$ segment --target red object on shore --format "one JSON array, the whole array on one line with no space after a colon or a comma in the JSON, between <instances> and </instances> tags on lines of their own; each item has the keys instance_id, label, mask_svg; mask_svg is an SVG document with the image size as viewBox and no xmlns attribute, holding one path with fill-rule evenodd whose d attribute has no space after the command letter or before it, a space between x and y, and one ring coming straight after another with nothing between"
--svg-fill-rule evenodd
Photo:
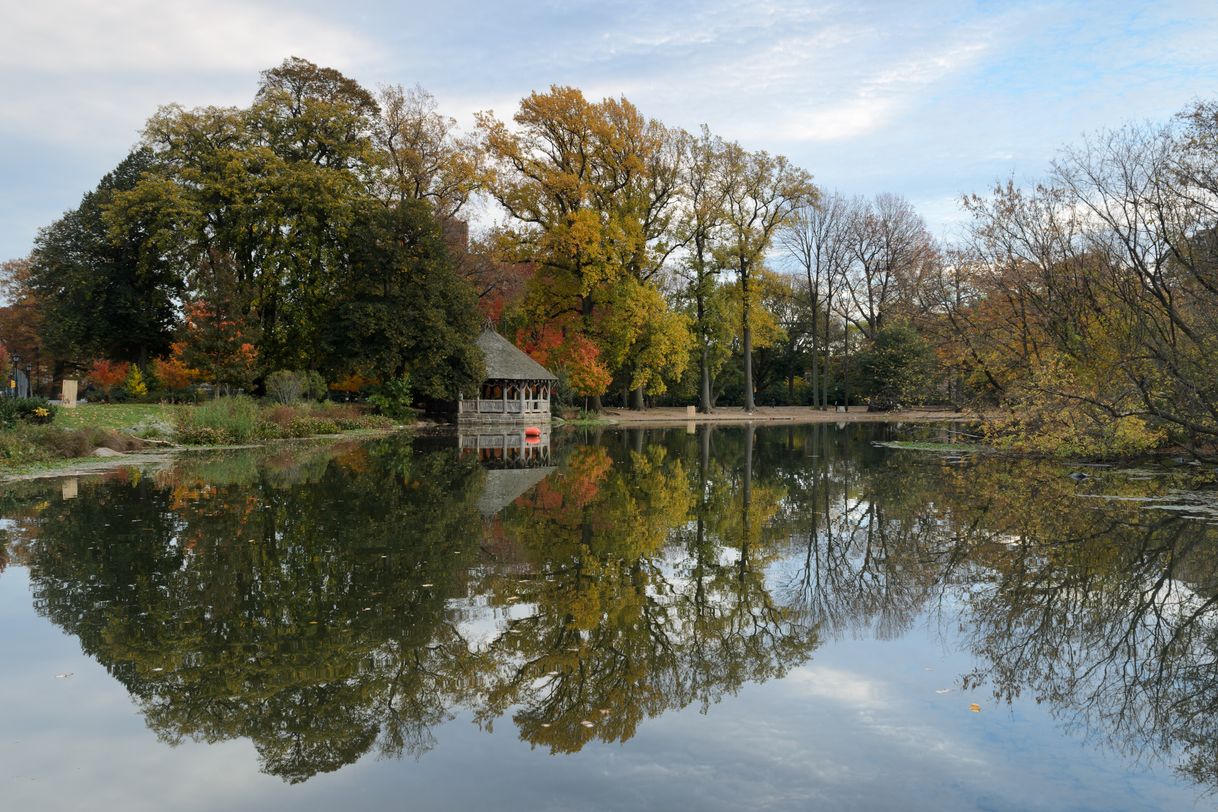
<instances>
[{"instance_id":1,"label":"red object on shore","mask_svg":"<svg viewBox=\"0 0 1218 812\"><path fill-rule=\"evenodd\" d=\"M530 426L525 428L524 432L526 437L540 437L542 431L537 427Z\"/></svg>"}]
</instances>

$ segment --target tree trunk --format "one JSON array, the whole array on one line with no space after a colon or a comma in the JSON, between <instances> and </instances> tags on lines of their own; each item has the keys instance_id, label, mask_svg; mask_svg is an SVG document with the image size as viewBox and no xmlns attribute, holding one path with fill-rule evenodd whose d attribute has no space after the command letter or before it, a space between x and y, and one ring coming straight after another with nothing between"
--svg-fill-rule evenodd
<instances>
[{"instance_id":1,"label":"tree trunk","mask_svg":"<svg viewBox=\"0 0 1218 812\"><path fill-rule=\"evenodd\" d=\"M848 413L850 402L850 367L849 328L847 324L845 329L843 349L843 357L844 361L843 370L844 400L844 405Z\"/></svg>"},{"instance_id":2,"label":"tree trunk","mask_svg":"<svg viewBox=\"0 0 1218 812\"><path fill-rule=\"evenodd\" d=\"M811 386L811 404L813 408L818 406L820 398L819 371L819 350L818 317L816 305L813 304L813 321L811 329L812 345L810 382Z\"/></svg>"},{"instance_id":3,"label":"tree trunk","mask_svg":"<svg viewBox=\"0 0 1218 812\"><path fill-rule=\"evenodd\" d=\"M591 411L595 413L600 413L602 410L602 401L600 395L596 395L591 397Z\"/></svg>"},{"instance_id":4,"label":"tree trunk","mask_svg":"<svg viewBox=\"0 0 1218 812\"><path fill-rule=\"evenodd\" d=\"M713 405L711 395L710 375L709 366L709 348L704 340L701 349L701 384L699 398L699 411L705 414L710 414L713 410Z\"/></svg>"},{"instance_id":5,"label":"tree trunk","mask_svg":"<svg viewBox=\"0 0 1218 812\"><path fill-rule=\"evenodd\" d=\"M630 392L630 408L633 410L640 411L645 410L644 394L643 387L639 386L634 389Z\"/></svg>"},{"instance_id":6,"label":"tree trunk","mask_svg":"<svg viewBox=\"0 0 1218 812\"><path fill-rule=\"evenodd\" d=\"M822 407L828 408L828 397L833 381L832 377L831 352L832 295L830 290L830 294L826 299L825 309L826 313L824 332L825 363L824 370L824 384L822 388Z\"/></svg>"},{"instance_id":7,"label":"tree trunk","mask_svg":"<svg viewBox=\"0 0 1218 812\"><path fill-rule=\"evenodd\" d=\"M746 412L751 413L755 410L755 404L753 390L752 350L752 331L747 322L747 307L746 309L746 320L743 330L744 392L744 407Z\"/></svg>"},{"instance_id":8,"label":"tree trunk","mask_svg":"<svg viewBox=\"0 0 1218 812\"><path fill-rule=\"evenodd\" d=\"M755 411L753 388L752 350L752 334L750 318L750 293L748 269L747 262L741 261L742 310L744 373L744 406L747 413Z\"/></svg>"}]
</instances>

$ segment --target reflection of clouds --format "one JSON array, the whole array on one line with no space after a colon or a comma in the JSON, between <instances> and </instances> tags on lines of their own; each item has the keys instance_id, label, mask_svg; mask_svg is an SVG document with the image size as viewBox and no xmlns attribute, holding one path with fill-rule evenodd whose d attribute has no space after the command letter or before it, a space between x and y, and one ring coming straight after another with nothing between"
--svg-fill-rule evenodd
<instances>
[{"instance_id":1,"label":"reflection of clouds","mask_svg":"<svg viewBox=\"0 0 1218 812\"><path fill-rule=\"evenodd\" d=\"M209 745L190 742L168 749L132 710L132 701L125 688L93 660L80 657L76 639L62 634L52 624L33 616L25 568L16 567L0 575L0 610L9 629L23 628L22 634L6 634L3 667L0 672L0 714L3 718L0 753L4 779L3 808L9 810L101 809L148 810L199 810L229 807L233 800L256 797L262 777L256 771L257 760L250 741L234 741ZM55 673L73 672L71 679L54 679Z\"/></svg>"},{"instance_id":2,"label":"reflection of clouds","mask_svg":"<svg viewBox=\"0 0 1218 812\"><path fill-rule=\"evenodd\" d=\"M465 640L470 651L480 651L488 648L505 633L507 627L510 623L532 617L538 612L538 606L534 603L513 603L506 606L491 606L490 596L481 595L458 600L451 600L445 605L456 621L455 626L460 637Z\"/></svg>"},{"instance_id":3,"label":"reflection of clouds","mask_svg":"<svg viewBox=\"0 0 1218 812\"><path fill-rule=\"evenodd\" d=\"M784 681L784 691L792 691L800 697L832 703L853 714L853 722L867 731L865 735L882 737L889 745L901 747L922 757L931 754L958 764L983 765L987 761L971 751L969 747L947 735L939 727L911 718L901 710L901 705L911 705L908 686L899 689L861 671L847 670L821 665L811 665L792 670ZM903 701L896 701L895 696L903 696Z\"/></svg>"},{"instance_id":4,"label":"reflection of clouds","mask_svg":"<svg viewBox=\"0 0 1218 812\"><path fill-rule=\"evenodd\" d=\"M807 666L794 669L787 675L787 683L802 694L813 697L830 700L861 709L876 710L889 703L885 698L882 684L862 674L821 666Z\"/></svg>"}]
</instances>

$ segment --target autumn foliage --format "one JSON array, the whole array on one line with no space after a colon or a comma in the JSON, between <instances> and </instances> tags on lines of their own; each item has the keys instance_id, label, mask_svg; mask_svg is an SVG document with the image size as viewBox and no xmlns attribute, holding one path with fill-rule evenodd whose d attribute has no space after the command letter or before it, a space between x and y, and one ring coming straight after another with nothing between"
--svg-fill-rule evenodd
<instances>
[{"instance_id":1,"label":"autumn foliage","mask_svg":"<svg viewBox=\"0 0 1218 812\"><path fill-rule=\"evenodd\" d=\"M171 391L185 390L201 378L201 373L197 370L191 368L184 362L185 343L180 341L172 344L172 351L169 357L156 359L153 363L154 373L162 388Z\"/></svg>"},{"instance_id":2,"label":"autumn foliage","mask_svg":"<svg viewBox=\"0 0 1218 812\"><path fill-rule=\"evenodd\" d=\"M109 400L113 395L114 387L122 383L127 379L131 365L126 362L117 362L105 359L94 361L86 374L85 380L101 390L105 399Z\"/></svg>"}]
</instances>

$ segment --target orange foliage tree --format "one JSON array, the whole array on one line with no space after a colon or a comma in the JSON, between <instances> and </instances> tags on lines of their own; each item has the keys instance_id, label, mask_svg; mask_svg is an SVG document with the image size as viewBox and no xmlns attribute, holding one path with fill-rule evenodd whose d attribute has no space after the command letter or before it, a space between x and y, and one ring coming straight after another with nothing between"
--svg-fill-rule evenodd
<instances>
[{"instance_id":1,"label":"orange foliage tree","mask_svg":"<svg viewBox=\"0 0 1218 812\"><path fill-rule=\"evenodd\" d=\"M582 396L593 397L605 394L612 380L612 374L601 357L601 350L593 341L583 334L578 334L571 337L563 346L559 358L559 363L566 373L568 383L573 391Z\"/></svg>"},{"instance_id":2,"label":"orange foliage tree","mask_svg":"<svg viewBox=\"0 0 1218 812\"><path fill-rule=\"evenodd\" d=\"M554 320L529 330L521 330L517 336L517 342L527 353L541 364L562 373L567 383L576 394L585 397L596 397L605 393L612 382L612 373L603 358L600 346L583 332L576 331L578 326L571 318Z\"/></svg>"},{"instance_id":3,"label":"orange foliage tree","mask_svg":"<svg viewBox=\"0 0 1218 812\"><path fill-rule=\"evenodd\" d=\"M156 378L163 389L172 392L184 390L201 378L201 373L197 370L190 367L184 360L185 342L178 341L172 344L170 357L154 359L153 365Z\"/></svg>"},{"instance_id":4,"label":"orange foliage tree","mask_svg":"<svg viewBox=\"0 0 1218 812\"><path fill-rule=\"evenodd\" d=\"M124 382L130 370L130 364L126 362L116 362L106 359L100 359L93 362L85 377L88 382L100 388L106 400L110 400L114 387Z\"/></svg>"},{"instance_id":5,"label":"orange foliage tree","mask_svg":"<svg viewBox=\"0 0 1218 812\"><path fill-rule=\"evenodd\" d=\"M251 330L243 318L227 317L200 298L186 307L186 332L181 354L183 364L198 371L200 379L211 381L221 388L249 388L257 373L258 351L250 339Z\"/></svg>"}]
</instances>

